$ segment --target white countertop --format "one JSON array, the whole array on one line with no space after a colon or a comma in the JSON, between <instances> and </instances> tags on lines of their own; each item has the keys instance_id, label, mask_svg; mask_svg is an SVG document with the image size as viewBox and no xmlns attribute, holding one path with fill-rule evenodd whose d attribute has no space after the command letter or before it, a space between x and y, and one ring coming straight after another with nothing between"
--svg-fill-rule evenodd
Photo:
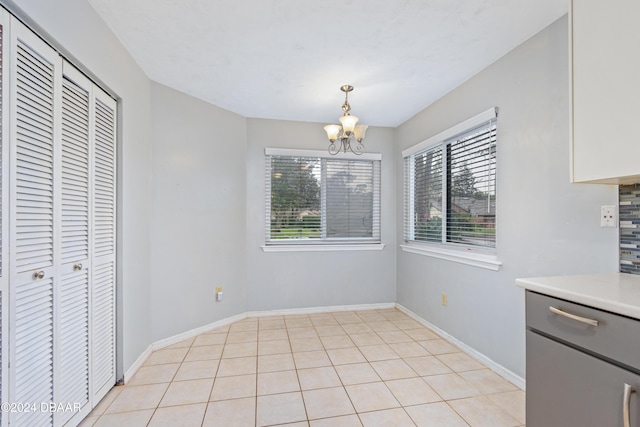
<instances>
[{"instance_id":1,"label":"white countertop","mask_svg":"<svg viewBox=\"0 0 640 427\"><path fill-rule=\"evenodd\" d=\"M616 313L630 317L640 319L640 275L617 273L608 273L604 274L528 278L522 278L515 280L518 286L528 290Z\"/></svg>"}]
</instances>

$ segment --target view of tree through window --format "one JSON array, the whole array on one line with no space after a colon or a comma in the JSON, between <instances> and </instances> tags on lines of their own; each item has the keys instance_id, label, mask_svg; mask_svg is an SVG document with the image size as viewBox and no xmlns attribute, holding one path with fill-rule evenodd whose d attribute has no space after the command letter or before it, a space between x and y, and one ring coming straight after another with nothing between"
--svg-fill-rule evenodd
<instances>
[{"instance_id":1,"label":"view of tree through window","mask_svg":"<svg viewBox=\"0 0 640 427\"><path fill-rule=\"evenodd\" d=\"M275 239L308 237L309 238L320 238L321 219L320 214L321 207L320 202L321 191L320 184L320 160L316 158L292 157L284 157L272 156L271 161L271 238Z\"/></svg>"},{"instance_id":2,"label":"view of tree through window","mask_svg":"<svg viewBox=\"0 0 640 427\"><path fill-rule=\"evenodd\" d=\"M416 184L415 189L415 240L436 241L438 242L442 240L442 149L436 149L415 156L414 166L415 168L415 180Z\"/></svg>"},{"instance_id":3,"label":"view of tree through window","mask_svg":"<svg viewBox=\"0 0 640 427\"><path fill-rule=\"evenodd\" d=\"M450 243L487 247L495 247L495 212L496 194L495 190L496 154L496 126L494 121L482 125L467 132L405 158L405 210L405 240Z\"/></svg>"},{"instance_id":4,"label":"view of tree through window","mask_svg":"<svg viewBox=\"0 0 640 427\"><path fill-rule=\"evenodd\" d=\"M495 127L486 127L459 137L448 145L448 160L447 187L449 188L447 206L447 242L469 244L480 246L495 247Z\"/></svg>"},{"instance_id":5,"label":"view of tree through window","mask_svg":"<svg viewBox=\"0 0 640 427\"><path fill-rule=\"evenodd\" d=\"M380 161L292 156L273 156L267 156L269 178L267 211L269 222L267 242L299 240L379 240L379 197Z\"/></svg>"}]
</instances>

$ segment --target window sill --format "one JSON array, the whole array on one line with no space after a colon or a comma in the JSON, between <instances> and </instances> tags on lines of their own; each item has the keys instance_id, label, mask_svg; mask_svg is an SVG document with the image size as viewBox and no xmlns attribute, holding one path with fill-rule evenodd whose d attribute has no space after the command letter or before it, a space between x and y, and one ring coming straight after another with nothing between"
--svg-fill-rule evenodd
<instances>
[{"instance_id":1,"label":"window sill","mask_svg":"<svg viewBox=\"0 0 640 427\"><path fill-rule=\"evenodd\" d=\"M385 246L385 244L380 243L378 244L305 244L294 245L296 244L288 245L262 245L263 252L316 252L339 251L361 251L382 250Z\"/></svg>"},{"instance_id":2,"label":"window sill","mask_svg":"<svg viewBox=\"0 0 640 427\"><path fill-rule=\"evenodd\" d=\"M427 245L413 245L408 244L400 246L403 251L436 258L443 259L464 264L478 267L494 271L498 271L503 262L499 262L496 255L470 252Z\"/></svg>"}]
</instances>

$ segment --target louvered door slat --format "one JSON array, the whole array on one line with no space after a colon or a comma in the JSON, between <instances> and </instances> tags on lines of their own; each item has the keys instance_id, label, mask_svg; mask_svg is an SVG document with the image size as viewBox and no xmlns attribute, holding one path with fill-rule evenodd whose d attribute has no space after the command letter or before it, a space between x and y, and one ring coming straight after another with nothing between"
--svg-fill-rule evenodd
<instances>
[{"instance_id":1,"label":"louvered door slat","mask_svg":"<svg viewBox=\"0 0 640 427\"><path fill-rule=\"evenodd\" d=\"M17 76L19 79L17 83L17 87L19 91L25 92L23 99L23 107L26 113L25 116L28 118L33 118L41 116L51 109L53 104L46 100L46 92L49 88L48 84L48 80L54 78L50 68L46 70L46 75L35 84L30 78L31 77L28 73L33 70L21 69ZM22 55L20 59L24 59L24 57L30 55ZM46 124L46 121L41 122Z\"/></svg>"},{"instance_id":2,"label":"louvered door slat","mask_svg":"<svg viewBox=\"0 0 640 427\"><path fill-rule=\"evenodd\" d=\"M44 120L40 117L44 109L42 108L36 103L27 98L23 100L22 113L23 115L22 122L27 124L31 124L36 127L43 126L49 126L45 118Z\"/></svg>"},{"instance_id":3,"label":"louvered door slat","mask_svg":"<svg viewBox=\"0 0 640 427\"><path fill-rule=\"evenodd\" d=\"M23 183L27 184L30 182L40 182L46 186L42 188L50 189L51 187L49 183L52 177L44 171L37 169L45 163L34 162L32 156L26 156L21 154L17 156L18 160L23 163L23 174L32 177L30 181L23 181ZM32 167L29 166L33 163Z\"/></svg>"},{"instance_id":4,"label":"louvered door slat","mask_svg":"<svg viewBox=\"0 0 640 427\"><path fill-rule=\"evenodd\" d=\"M63 151L63 156L67 156L67 165L69 174L73 174L72 177L78 180L77 183L79 184L82 182L88 182L88 178L86 174L86 165L88 161L87 157L78 152L77 146L68 143L68 144Z\"/></svg>"},{"instance_id":5,"label":"louvered door slat","mask_svg":"<svg viewBox=\"0 0 640 427\"><path fill-rule=\"evenodd\" d=\"M43 158L43 156L46 160L53 161L53 159L51 156L51 150L48 146L43 148L37 143L31 143L29 139L25 139L20 147L19 152L28 152L26 157ZM39 155L29 155L29 152L35 152Z\"/></svg>"},{"instance_id":6,"label":"louvered door slat","mask_svg":"<svg viewBox=\"0 0 640 427\"><path fill-rule=\"evenodd\" d=\"M37 232L44 236L51 237L49 232L50 226L41 222L35 221L25 221L25 224L28 224L30 226L28 230L22 231L19 234L25 238L29 238L33 232Z\"/></svg>"}]
</instances>

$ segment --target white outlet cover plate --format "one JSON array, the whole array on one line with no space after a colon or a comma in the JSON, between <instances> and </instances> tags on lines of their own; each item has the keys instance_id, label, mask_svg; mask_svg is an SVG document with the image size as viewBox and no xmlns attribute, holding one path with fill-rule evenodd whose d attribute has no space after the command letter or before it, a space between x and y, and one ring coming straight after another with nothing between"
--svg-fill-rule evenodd
<instances>
[{"instance_id":1,"label":"white outlet cover plate","mask_svg":"<svg viewBox=\"0 0 640 427\"><path fill-rule=\"evenodd\" d=\"M615 205L601 205L600 224L601 227L617 227L617 211Z\"/></svg>"}]
</instances>

